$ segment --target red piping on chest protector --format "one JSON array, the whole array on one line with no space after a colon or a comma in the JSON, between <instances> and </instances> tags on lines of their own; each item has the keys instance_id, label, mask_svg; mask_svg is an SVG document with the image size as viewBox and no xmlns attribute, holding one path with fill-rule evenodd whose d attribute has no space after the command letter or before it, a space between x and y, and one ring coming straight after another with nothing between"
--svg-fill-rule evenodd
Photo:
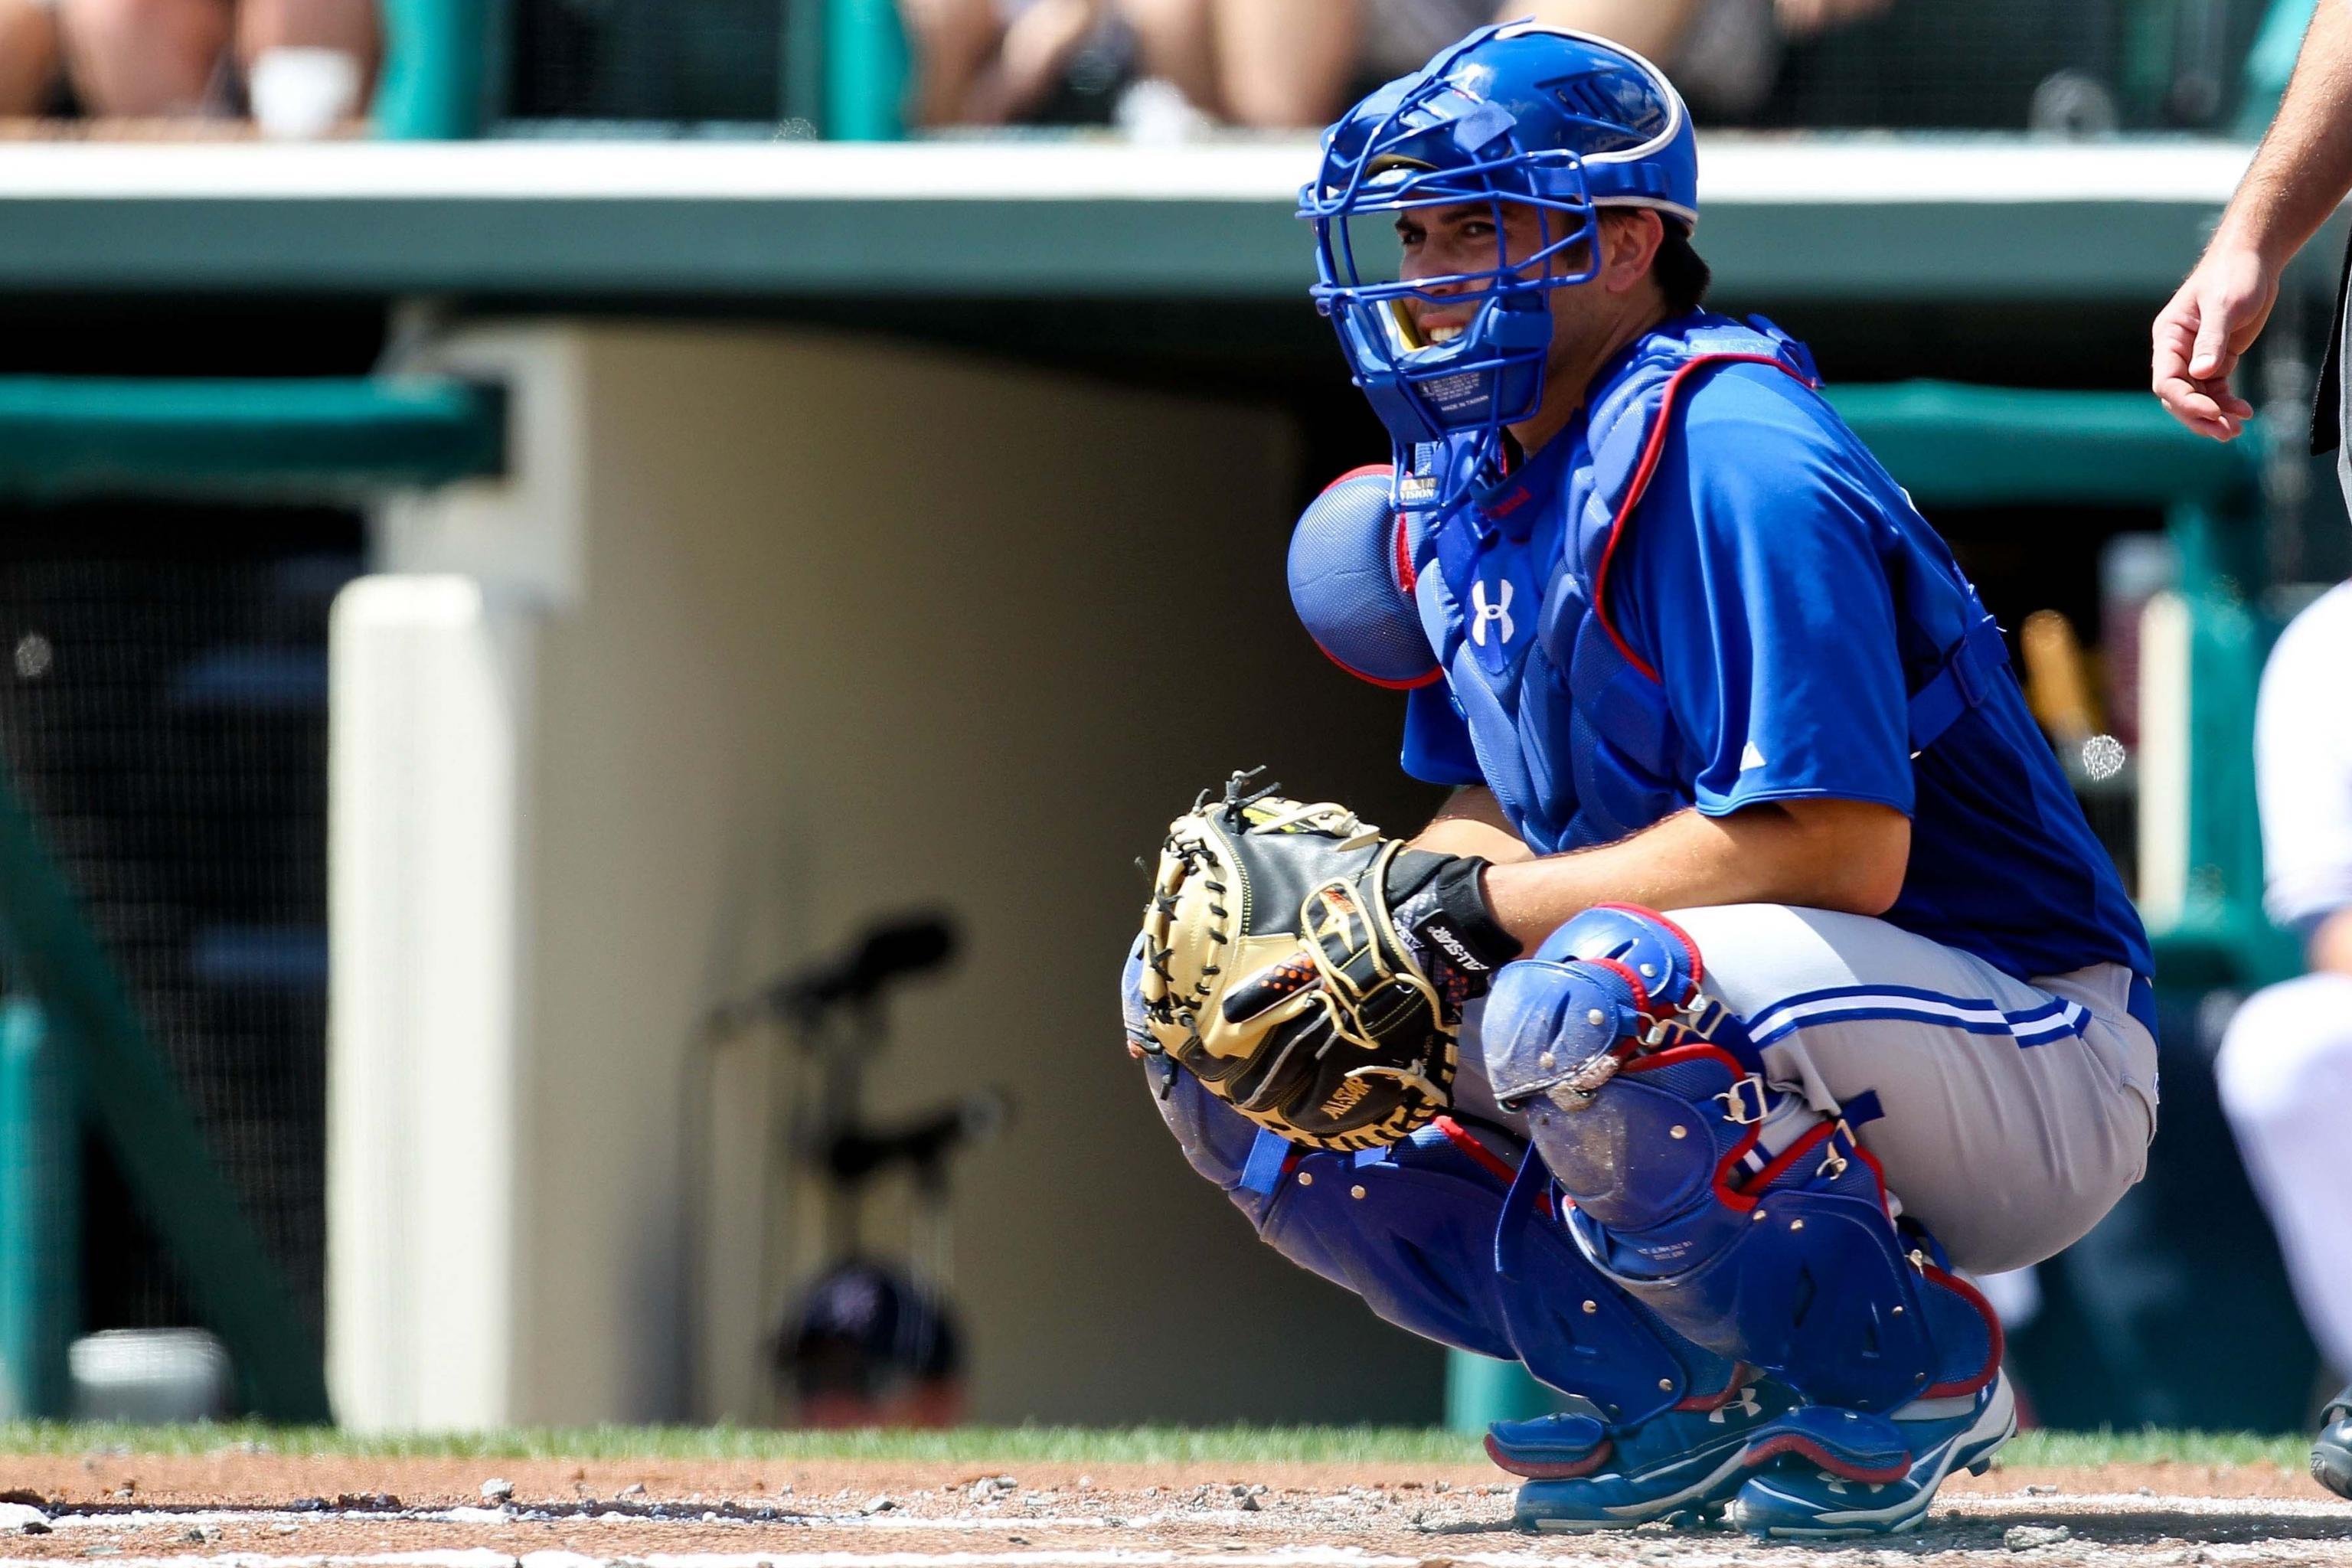
<instances>
[{"instance_id":1,"label":"red piping on chest protector","mask_svg":"<svg viewBox=\"0 0 2352 1568\"><path fill-rule=\"evenodd\" d=\"M1778 357L1764 354L1724 353L1696 356L1677 368L1665 384L1661 402L1649 429L1633 479L1615 512L1592 588L1591 611L1619 654L1627 663L1654 682L1659 679L1657 670L1633 650L1609 617L1606 608L1606 584L1610 565L1629 521L1652 479L1668 434L1675 404L1685 378L1704 367L1734 363L1761 363L1779 369L1811 389L1818 384Z\"/></svg>"}]
</instances>

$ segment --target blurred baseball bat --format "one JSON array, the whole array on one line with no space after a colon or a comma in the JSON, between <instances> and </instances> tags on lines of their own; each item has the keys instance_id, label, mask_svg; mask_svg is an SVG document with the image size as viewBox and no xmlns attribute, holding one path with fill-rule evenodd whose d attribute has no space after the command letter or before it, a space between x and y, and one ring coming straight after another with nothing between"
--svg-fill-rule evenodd
<instances>
[{"instance_id":1,"label":"blurred baseball bat","mask_svg":"<svg viewBox=\"0 0 2352 1568\"><path fill-rule=\"evenodd\" d=\"M2102 730L2084 649L2069 620L2060 612L2042 608L2027 616L2019 629L2019 646L2028 706L2063 754L2079 755L2084 743Z\"/></svg>"}]
</instances>

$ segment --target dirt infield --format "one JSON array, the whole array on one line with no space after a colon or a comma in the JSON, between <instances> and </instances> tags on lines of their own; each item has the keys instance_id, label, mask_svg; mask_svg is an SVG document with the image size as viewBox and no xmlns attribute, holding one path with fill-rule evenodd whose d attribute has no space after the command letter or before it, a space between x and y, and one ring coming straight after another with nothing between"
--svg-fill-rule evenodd
<instances>
[{"instance_id":1,"label":"dirt infield","mask_svg":"<svg viewBox=\"0 0 2352 1568\"><path fill-rule=\"evenodd\" d=\"M1212 1568L1521 1568L1570 1562L1689 1564L1918 1562L1994 1556L2052 1565L2352 1563L2352 1510L2283 1468L2166 1464L2081 1470L2005 1468L1949 1486L1927 1526L1912 1535L1846 1547L1762 1546L1731 1531L1646 1530L1597 1536L1525 1536L1508 1528L1510 1488L1485 1466L1033 1466L1008 1477L973 1465L656 1460L602 1463L293 1457L231 1450L191 1458L118 1454L1 1459L0 1563L101 1557L194 1567L572 1568L617 1563L656 1568L1113 1568L1181 1563Z\"/></svg>"}]
</instances>

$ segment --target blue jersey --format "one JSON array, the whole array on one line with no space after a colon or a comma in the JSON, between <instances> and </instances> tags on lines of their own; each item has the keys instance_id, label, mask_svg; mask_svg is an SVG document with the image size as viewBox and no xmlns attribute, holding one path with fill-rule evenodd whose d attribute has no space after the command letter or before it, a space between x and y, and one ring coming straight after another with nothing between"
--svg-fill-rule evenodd
<instances>
[{"instance_id":1,"label":"blue jersey","mask_svg":"<svg viewBox=\"0 0 2352 1568\"><path fill-rule=\"evenodd\" d=\"M2005 667L1914 757L1921 650L1905 617L1906 574L1941 573L1975 602L1942 545L1888 475L1812 389L1775 365L1713 365L1662 413L1655 464L1605 569L1606 614L1632 662L1655 676L1670 735L1653 820L1685 805L1714 816L1760 803L1820 797L1876 802L1904 812L1913 823L1907 875L1887 921L2029 979L2113 961L2147 975L2152 963L2141 923ZM1413 776L1449 785L1489 783L1478 757L1510 757L1514 779L1567 780L1568 757L1528 757L1530 727L1497 722L1489 700L1462 700L1460 670L1410 695L1402 763ZM1513 477L1527 506L1570 512L1591 459L1582 429L1572 425ZM1456 538L1454 571L1477 594L1477 552ZM1548 546L1556 574L1573 570L1563 552ZM1535 529L1539 545L1563 531Z\"/></svg>"}]
</instances>

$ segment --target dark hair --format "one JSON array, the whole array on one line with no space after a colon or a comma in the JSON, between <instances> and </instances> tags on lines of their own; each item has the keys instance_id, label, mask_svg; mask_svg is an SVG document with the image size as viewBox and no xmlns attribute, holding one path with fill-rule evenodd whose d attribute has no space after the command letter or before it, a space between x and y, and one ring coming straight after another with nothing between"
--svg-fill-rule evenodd
<instances>
[{"instance_id":1,"label":"dark hair","mask_svg":"<svg viewBox=\"0 0 2352 1568\"><path fill-rule=\"evenodd\" d=\"M1711 282L1711 268L1694 248L1688 228L1676 219L1664 217L1663 237L1654 258L1652 270L1660 286L1669 315L1677 317L1698 309L1703 304Z\"/></svg>"}]
</instances>

